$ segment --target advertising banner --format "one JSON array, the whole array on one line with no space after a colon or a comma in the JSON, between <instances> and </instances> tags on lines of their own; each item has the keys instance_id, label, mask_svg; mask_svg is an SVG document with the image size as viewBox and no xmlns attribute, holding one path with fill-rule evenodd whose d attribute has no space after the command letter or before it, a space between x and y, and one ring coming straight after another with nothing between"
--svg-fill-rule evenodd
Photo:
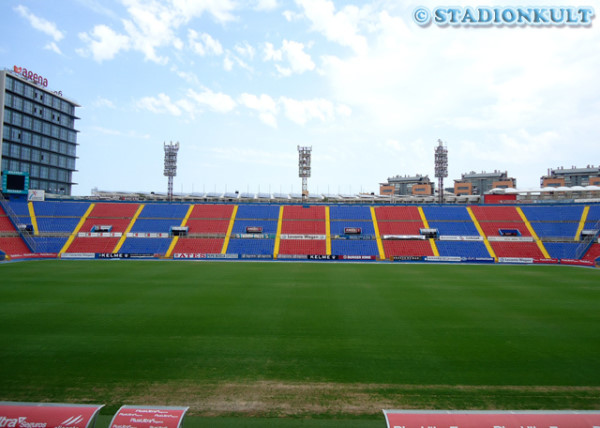
<instances>
[{"instance_id":1,"label":"advertising banner","mask_svg":"<svg viewBox=\"0 0 600 428\"><path fill-rule=\"evenodd\" d=\"M97 253L95 258L102 259L127 259L131 257L132 256L128 253Z\"/></svg>"},{"instance_id":2,"label":"advertising banner","mask_svg":"<svg viewBox=\"0 0 600 428\"><path fill-rule=\"evenodd\" d=\"M498 260L499 263L505 263L526 264L531 264L535 261L534 260L533 258L526 258L506 257L499 257Z\"/></svg>"},{"instance_id":3,"label":"advertising banner","mask_svg":"<svg viewBox=\"0 0 600 428\"><path fill-rule=\"evenodd\" d=\"M0 427L23 428L86 428L93 425L92 422L103 405L52 404L44 403L29 403L7 402L0 402Z\"/></svg>"},{"instance_id":4,"label":"advertising banner","mask_svg":"<svg viewBox=\"0 0 600 428\"><path fill-rule=\"evenodd\" d=\"M427 239L425 236L421 235L384 235L383 234L382 239L387 240L423 240Z\"/></svg>"},{"instance_id":5,"label":"advertising banner","mask_svg":"<svg viewBox=\"0 0 600 428\"><path fill-rule=\"evenodd\" d=\"M423 260L423 256L392 256L392 260L395 261L421 261Z\"/></svg>"},{"instance_id":6,"label":"advertising banner","mask_svg":"<svg viewBox=\"0 0 600 428\"><path fill-rule=\"evenodd\" d=\"M533 237L524 237L502 236L488 236L488 241L493 242L532 242L534 241Z\"/></svg>"},{"instance_id":7,"label":"advertising banner","mask_svg":"<svg viewBox=\"0 0 600 428\"><path fill-rule=\"evenodd\" d=\"M560 259L560 264L570 265L595 267L595 262L590 260L569 259Z\"/></svg>"},{"instance_id":8,"label":"advertising banner","mask_svg":"<svg viewBox=\"0 0 600 428\"><path fill-rule=\"evenodd\" d=\"M122 406L111 421L110 428L149 428L153 427L170 428L177 428L181 426L184 417L189 407L161 407L139 406Z\"/></svg>"},{"instance_id":9,"label":"advertising banner","mask_svg":"<svg viewBox=\"0 0 600 428\"><path fill-rule=\"evenodd\" d=\"M450 256L426 256L424 261L433 262L460 262L464 260L460 257Z\"/></svg>"},{"instance_id":10,"label":"advertising banner","mask_svg":"<svg viewBox=\"0 0 600 428\"><path fill-rule=\"evenodd\" d=\"M437 238L441 241L483 241L483 237L479 236L466 236L446 235L442 235Z\"/></svg>"},{"instance_id":11,"label":"advertising banner","mask_svg":"<svg viewBox=\"0 0 600 428\"><path fill-rule=\"evenodd\" d=\"M62 253L60 256L61 259L93 259L97 256L96 255L95 253Z\"/></svg>"},{"instance_id":12,"label":"advertising banner","mask_svg":"<svg viewBox=\"0 0 600 428\"><path fill-rule=\"evenodd\" d=\"M10 255L11 259L36 259L53 258L57 258L58 254L56 253L27 253L25 254L14 254Z\"/></svg>"},{"instance_id":13,"label":"advertising banner","mask_svg":"<svg viewBox=\"0 0 600 428\"><path fill-rule=\"evenodd\" d=\"M527 411L495 412L479 411L419 411L383 410L388 428L420 428L425 427L448 428L454 427L467 428L480 428L484 427L495 428L550 427L571 428L597 428L600 424L600 412L594 411Z\"/></svg>"},{"instance_id":14,"label":"advertising banner","mask_svg":"<svg viewBox=\"0 0 600 428\"><path fill-rule=\"evenodd\" d=\"M29 189L28 192L28 201L44 201L45 199L45 191L43 190L37 190Z\"/></svg>"},{"instance_id":15,"label":"advertising banner","mask_svg":"<svg viewBox=\"0 0 600 428\"><path fill-rule=\"evenodd\" d=\"M376 256L372 255L342 255L344 256L339 256L344 260L362 260L360 261L369 260L376 260Z\"/></svg>"}]
</instances>

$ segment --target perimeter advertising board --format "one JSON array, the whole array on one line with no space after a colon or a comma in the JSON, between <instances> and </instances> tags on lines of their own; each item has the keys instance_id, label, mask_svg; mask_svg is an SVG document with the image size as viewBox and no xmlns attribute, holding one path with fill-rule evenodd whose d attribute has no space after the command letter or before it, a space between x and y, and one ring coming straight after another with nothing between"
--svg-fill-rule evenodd
<instances>
[{"instance_id":1,"label":"perimeter advertising board","mask_svg":"<svg viewBox=\"0 0 600 428\"><path fill-rule=\"evenodd\" d=\"M0 402L0 427L13 428L86 428L90 426L103 405L52 404L44 403L29 403L7 402Z\"/></svg>"},{"instance_id":2,"label":"perimeter advertising board","mask_svg":"<svg viewBox=\"0 0 600 428\"><path fill-rule=\"evenodd\" d=\"M153 427L170 428L177 428L181 426L184 417L189 407L161 407L139 406L122 406L111 421L110 428L149 428Z\"/></svg>"},{"instance_id":3,"label":"perimeter advertising board","mask_svg":"<svg viewBox=\"0 0 600 428\"><path fill-rule=\"evenodd\" d=\"M563 428L600 428L600 412L574 411L521 411L517 412L459 411L419 411L383 410L388 428L421 428L425 427L448 428L516 428L532 427Z\"/></svg>"}]
</instances>

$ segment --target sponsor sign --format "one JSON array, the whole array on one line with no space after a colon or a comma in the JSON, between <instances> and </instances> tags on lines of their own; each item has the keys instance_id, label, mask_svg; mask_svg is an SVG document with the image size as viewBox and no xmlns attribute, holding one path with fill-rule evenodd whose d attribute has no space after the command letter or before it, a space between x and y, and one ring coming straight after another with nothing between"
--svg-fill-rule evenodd
<instances>
[{"instance_id":1,"label":"sponsor sign","mask_svg":"<svg viewBox=\"0 0 600 428\"><path fill-rule=\"evenodd\" d=\"M14 64L13 69L14 73L21 76L26 79L32 81L37 84L44 87L44 88L48 86L48 80L42 76L24 67L20 67ZM60 91L59 95L62 95L62 91Z\"/></svg>"},{"instance_id":2,"label":"sponsor sign","mask_svg":"<svg viewBox=\"0 0 600 428\"><path fill-rule=\"evenodd\" d=\"M0 427L6 428L85 428L89 426L103 406L99 405L57 404L39 403L0 402Z\"/></svg>"},{"instance_id":3,"label":"sponsor sign","mask_svg":"<svg viewBox=\"0 0 600 428\"><path fill-rule=\"evenodd\" d=\"M376 256L360 255L344 255L340 257L342 258L340 259L347 260L376 260Z\"/></svg>"},{"instance_id":4,"label":"sponsor sign","mask_svg":"<svg viewBox=\"0 0 600 428\"><path fill-rule=\"evenodd\" d=\"M462 262L463 258L459 257L449 256L426 256L424 261L433 262Z\"/></svg>"},{"instance_id":5,"label":"sponsor sign","mask_svg":"<svg viewBox=\"0 0 600 428\"><path fill-rule=\"evenodd\" d=\"M299 240L324 240L326 239L326 235L314 235L306 234L308 235L296 234L283 234L279 237L282 239Z\"/></svg>"},{"instance_id":6,"label":"sponsor sign","mask_svg":"<svg viewBox=\"0 0 600 428\"><path fill-rule=\"evenodd\" d=\"M533 258L523 258L505 257L501 257L497 259L499 263L504 263L525 264L531 264L535 261L534 260Z\"/></svg>"},{"instance_id":7,"label":"sponsor sign","mask_svg":"<svg viewBox=\"0 0 600 428\"><path fill-rule=\"evenodd\" d=\"M43 190L35 190L29 189L28 192L28 201L44 201L45 199L45 191Z\"/></svg>"},{"instance_id":8,"label":"sponsor sign","mask_svg":"<svg viewBox=\"0 0 600 428\"><path fill-rule=\"evenodd\" d=\"M263 232L263 228L258 226L249 226L247 227L246 228L246 233L251 234L257 233L261 233Z\"/></svg>"},{"instance_id":9,"label":"sponsor sign","mask_svg":"<svg viewBox=\"0 0 600 428\"><path fill-rule=\"evenodd\" d=\"M236 254L206 253L176 253L172 255L174 259L238 259L240 255Z\"/></svg>"},{"instance_id":10,"label":"sponsor sign","mask_svg":"<svg viewBox=\"0 0 600 428\"><path fill-rule=\"evenodd\" d=\"M426 238L425 236L421 235L384 235L383 234L382 239L387 240L425 240Z\"/></svg>"},{"instance_id":11,"label":"sponsor sign","mask_svg":"<svg viewBox=\"0 0 600 428\"><path fill-rule=\"evenodd\" d=\"M258 254L241 254L240 257L242 259L272 259L273 257L272 255Z\"/></svg>"},{"instance_id":12,"label":"sponsor sign","mask_svg":"<svg viewBox=\"0 0 600 428\"><path fill-rule=\"evenodd\" d=\"M170 234L168 233L127 233L126 235L129 239L129 237L138 238L170 238Z\"/></svg>"},{"instance_id":13,"label":"sponsor sign","mask_svg":"<svg viewBox=\"0 0 600 428\"><path fill-rule=\"evenodd\" d=\"M483 237L479 236L464 236L446 235L442 235L437 238L441 241L483 241Z\"/></svg>"},{"instance_id":14,"label":"sponsor sign","mask_svg":"<svg viewBox=\"0 0 600 428\"><path fill-rule=\"evenodd\" d=\"M548 259L542 258L543 259L535 258L534 258L533 262L536 264L558 264L560 260L552 258Z\"/></svg>"},{"instance_id":15,"label":"sponsor sign","mask_svg":"<svg viewBox=\"0 0 600 428\"><path fill-rule=\"evenodd\" d=\"M297 255L285 254L281 255L281 254L276 257L279 259L283 259L283 260L287 259L302 260L306 260L308 256L304 255Z\"/></svg>"},{"instance_id":16,"label":"sponsor sign","mask_svg":"<svg viewBox=\"0 0 600 428\"><path fill-rule=\"evenodd\" d=\"M336 260L340 259L340 257L336 255L307 255L306 258L310 260Z\"/></svg>"},{"instance_id":17,"label":"sponsor sign","mask_svg":"<svg viewBox=\"0 0 600 428\"><path fill-rule=\"evenodd\" d=\"M532 242L534 241L533 237L524 237L502 236L488 236L488 241L492 242L496 241L500 242L504 241L505 242Z\"/></svg>"},{"instance_id":18,"label":"sponsor sign","mask_svg":"<svg viewBox=\"0 0 600 428\"><path fill-rule=\"evenodd\" d=\"M392 256L392 260L395 261L421 261L423 260L423 256Z\"/></svg>"},{"instance_id":19,"label":"sponsor sign","mask_svg":"<svg viewBox=\"0 0 600 428\"><path fill-rule=\"evenodd\" d=\"M76 235L79 237L121 237L123 233L119 232L80 232Z\"/></svg>"},{"instance_id":20,"label":"sponsor sign","mask_svg":"<svg viewBox=\"0 0 600 428\"><path fill-rule=\"evenodd\" d=\"M62 253L60 256L61 259L93 259L97 256L96 255L95 253Z\"/></svg>"},{"instance_id":21,"label":"sponsor sign","mask_svg":"<svg viewBox=\"0 0 600 428\"><path fill-rule=\"evenodd\" d=\"M56 253L28 253L26 254L12 254L10 255L11 259L28 259L47 258L57 258L58 254Z\"/></svg>"},{"instance_id":22,"label":"sponsor sign","mask_svg":"<svg viewBox=\"0 0 600 428\"><path fill-rule=\"evenodd\" d=\"M465 257L467 258L463 258L463 261L468 262L491 263L495 263L495 259L491 257L483 258Z\"/></svg>"},{"instance_id":23,"label":"sponsor sign","mask_svg":"<svg viewBox=\"0 0 600 428\"><path fill-rule=\"evenodd\" d=\"M508 412L466 411L417 411L383 410L388 428L420 428L427 427L448 428L452 427L469 428L501 428L547 427L564 428L597 428L600 424L600 412L588 411L515 411Z\"/></svg>"},{"instance_id":24,"label":"sponsor sign","mask_svg":"<svg viewBox=\"0 0 600 428\"><path fill-rule=\"evenodd\" d=\"M588 266L592 267L595 266L595 262L590 260L567 259L560 259L560 264L571 265L584 266Z\"/></svg>"},{"instance_id":25,"label":"sponsor sign","mask_svg":"<svg viewBox=\"0 0 600 428\"><path fill-rule=\"evenodd\" d=\"M359 235L362 233L362 229L359 227L345 227L344 230L344 234L351 235Z\"/></svg>"},{"instance_id":26,"label":"sponsor sign","mask_svg":"<svg viewBox=\"0 0 600 428\"><path fill-rule=\"evenodd\" d=\"M181 426L184 417L189 407L163 407L137 406L122 406L111 421L110 428L177 428Z\"/></svg>"},{"instance_id":27,"label":"sponsor sign","mask_svg":"<svg viewBox=\"0 0 600 428\"><path fill-rule=\"evenodd\" d=\"M127 259L131 257L132 256L128 253L97 253L95 258L102 259Z\"/></svg>"},{"instance_id":28,"label":"sponsor sign","mask_svg":"<svg viewBox=\"0 0 600 428\"><path fill-rule=\"evenodd\" d=\"M257 234L248 233L246 234L236 234L232 235L233 238L242 239L274 239L276 235L272 234L263 234L255 233Z\"/></svg>"}]
</instances>

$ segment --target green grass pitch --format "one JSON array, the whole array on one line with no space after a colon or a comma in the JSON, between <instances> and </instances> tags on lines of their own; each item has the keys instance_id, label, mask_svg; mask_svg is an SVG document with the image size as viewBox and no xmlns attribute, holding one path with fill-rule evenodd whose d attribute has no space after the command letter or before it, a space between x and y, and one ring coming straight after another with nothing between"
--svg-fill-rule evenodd
<instances>
[{"instance_id":1,"label":"green grass pitch","mask_svg":"<svg viewBox=\"0 0 600 428\"><path fill-rule=\"evenodd\" d=\"M383 426L381 408L486 409L600 409L600 270L553 266L482 266L403 264L160 262L118 261L45 261L0 264L0 400L107 403L106 414L111 414L122 404L187 405L198 423L211 419L213 425L255 426L252 418L280 418L277 426L312 426L305 418L318 419L321 427L343 418L346 426Z\"/></svg>"}]
</instances>

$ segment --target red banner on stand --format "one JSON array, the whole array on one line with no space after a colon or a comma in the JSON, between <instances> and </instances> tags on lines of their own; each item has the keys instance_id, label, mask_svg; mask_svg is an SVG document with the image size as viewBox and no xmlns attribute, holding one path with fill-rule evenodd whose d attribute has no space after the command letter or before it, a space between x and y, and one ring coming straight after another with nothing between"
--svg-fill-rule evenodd
<instances>
[{"instance_id":1,"label":"red banner on stand","mask_svg":"<svg viewBox=\"0 0 600 428\"><path fill-rule=\"evenodd\" d=\"M550 428L600 428L600 411L516 411L512 412L462 411L417 411L383 410L388 428L421 428L425 427L446 428L521 428L525 427Z\"/></svg>"},{"instance_id":2,"label":"red banner on stand","mask_svg":"<svg viewBox=\"0 0 600 428\"><path fill-rule=\"evenodd\" d=\"M110 428L149 428L153 427L168 428L177 428L181 425L183 418L189 407L178 407L122 406L111 422Z\"/></svg>"},{"instance_id":3,"label":"red banner on stand","mask_svg":"<svg viewBox=\"0 0 600 428\"><path fill-rule=\"evenodd\" d=\"M7 402L0 402L0 427L5 428L88 428L103 405L52 404L46 403L29 403Z\"/></svg>"}]
</instances>

